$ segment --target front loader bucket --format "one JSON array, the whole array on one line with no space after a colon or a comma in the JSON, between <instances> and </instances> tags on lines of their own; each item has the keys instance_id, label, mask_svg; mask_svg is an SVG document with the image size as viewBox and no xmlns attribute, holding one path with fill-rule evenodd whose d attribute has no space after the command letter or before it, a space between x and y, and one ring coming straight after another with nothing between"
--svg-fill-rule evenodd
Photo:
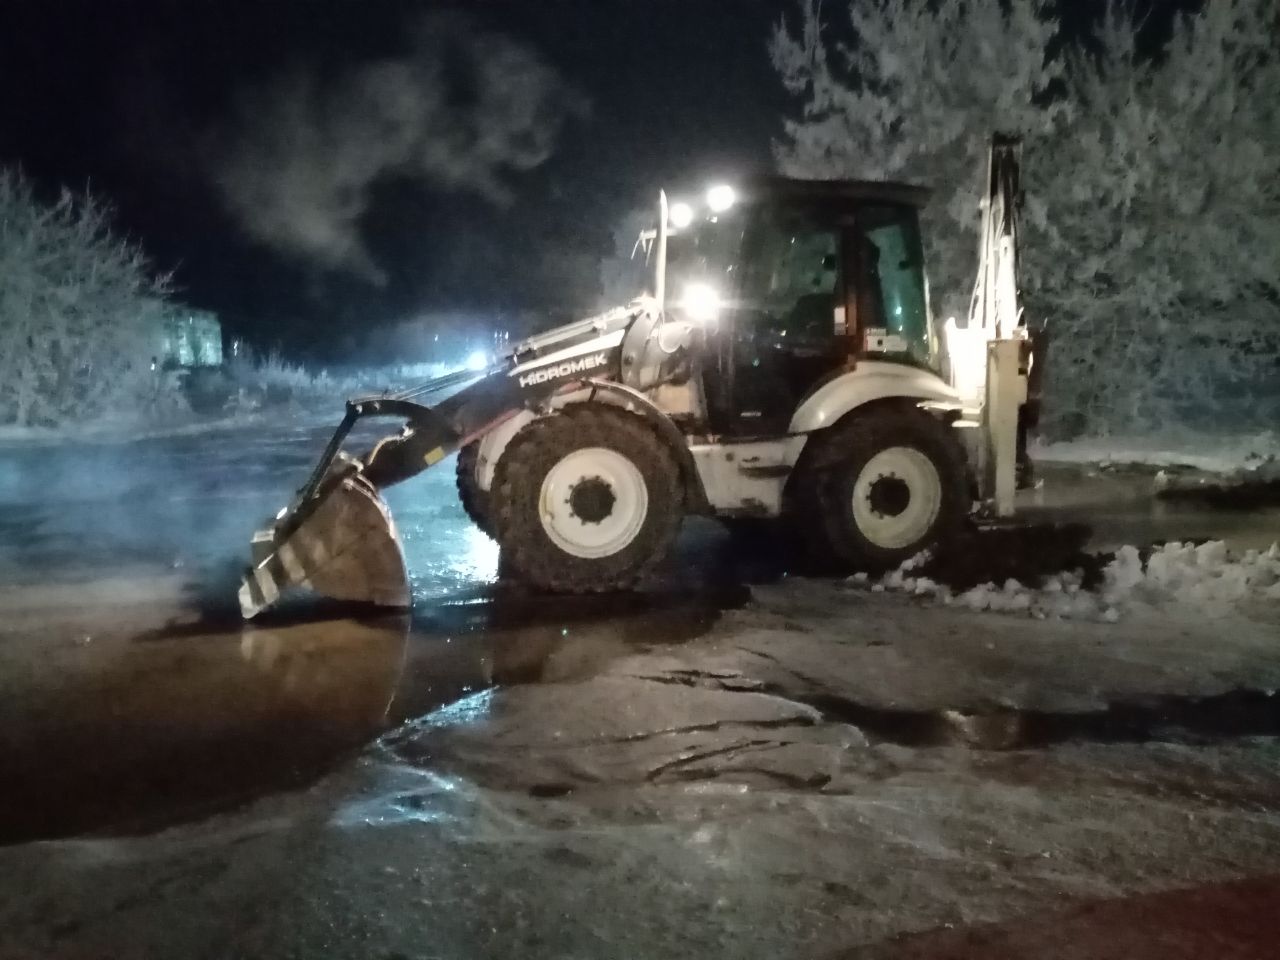
<instances>
[{"instance_id":1,"label":"front loader bucket","mask_svg":"<svg viewBox=\"0 0 1280 960\"><path fill-rule=\"evenodd\" d=\"M523 400L519 382L497 368L487 372L457 371L396 395L385 395L348 400L345 415L293 503L270 528L254 534L252 563L238 594L243 617L251 618L277 602L287 589L300 586L334 599L407 609L412 601L403 554L390 513L379 491L410 478L440 462L468 437L474 439L521 407ZM341 448L359 419L390 416L406 422L399 434L382 438L360 458L349 457ZM431 408L418 401L424 396L461 386L472 381Z\"/></svg>"},{"instance_id":2,"label":"front loader bucket","mask_svg":"<svg viewBox=\"0 0 1280 960\"><path fill-rule=\"evenodd\" d=\"M238 595L243 616L249 619L274 604L288 587L301 586L333 599L404 608L410 606L411 596L402 549L389 510L373 485L358 472L337 471L325 481L312 499L278 521L275 526L254 535L253 567L247 572Z\"/></svg>"}]
</instances>

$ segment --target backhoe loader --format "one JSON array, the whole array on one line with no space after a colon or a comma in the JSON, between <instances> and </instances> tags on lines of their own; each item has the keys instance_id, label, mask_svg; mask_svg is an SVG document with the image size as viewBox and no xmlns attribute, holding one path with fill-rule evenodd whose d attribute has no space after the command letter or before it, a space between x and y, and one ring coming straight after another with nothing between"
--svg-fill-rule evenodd
<instances>
[{"instance_id":1,"label":"backhoe loader","mask_svg":"<svg viewBox=\"0 0 1280 960\"><path fill-rule=\"evenodd\" d=\"M1017 290L1018 142L998 134L991 142L981 213L980 267L967 325L936 324L931 314L918 215L928 191L900 183L762 178L715 186L704 194L659 198L656 226L637 243L652 267L650 289L628 305L528 338L479 373L460 372L398 394L355 399L307 481L271 525L253 536L253 560L238 596L244 617L252 617L298 586L340 599L404 607L412 602L401 548L381 491L456 454L458 494L471 519L499 543L506 570L537 588L568 594L630 588L666 556L685 515L785 519L802 534L808 551L843 569L883 570L950 540L977 508L1002 516L1012 512L1019 429L1031 357ZM355 421L371 417L401 418L405 427L358 458L341 452ZM424 399L453 390L434 406Z\"/></svg>"}]
</instances>

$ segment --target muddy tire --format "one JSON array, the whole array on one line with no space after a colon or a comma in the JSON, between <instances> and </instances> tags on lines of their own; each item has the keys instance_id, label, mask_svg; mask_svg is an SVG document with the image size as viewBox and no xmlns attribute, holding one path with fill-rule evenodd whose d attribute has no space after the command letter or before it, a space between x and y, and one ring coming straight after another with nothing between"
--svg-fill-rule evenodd
<instances>
[{"instance_id":1,"label":"muddy tire","mask_svg":"<svg viewBox=\"0 0 1280 960\"><path fill-rule=\"evenodd\" d=\"M493 532L489 517L489 493L479 488L476 474L479 446L477 441L459 449L456 466L456 482L459 499L467 515L478 528L492 538Z\"/></svg>"},{"instance_id":2,"label":"muddy tire","mask_svg":"<svg viewBox=\"0 0 1280 960\"><path fill-rule=\"evenodd\" d=\"M663 440L638 416L600 405L582 404L530 423L513 438L498 463L490 499L490 516L506 562L517 577L542 589L566 593L591 593L627 589L666 556L682 520L683 504L677 461Z\"/></svg>"},{"instance_id":3,"label":"muddy tire","mask_svg":"<svg viewBox=\"0 0 1280 960\"><path fill-rule=\"evenodd\" d=\"M965 457L952 427L911 403L881 403L815 438L815 447L805 455L791 500L811 556L822 565L841 572L860 570L876 572L894 568L923 550L950 543L961 531L970 508Z\"/></svg>"}]
</instances>

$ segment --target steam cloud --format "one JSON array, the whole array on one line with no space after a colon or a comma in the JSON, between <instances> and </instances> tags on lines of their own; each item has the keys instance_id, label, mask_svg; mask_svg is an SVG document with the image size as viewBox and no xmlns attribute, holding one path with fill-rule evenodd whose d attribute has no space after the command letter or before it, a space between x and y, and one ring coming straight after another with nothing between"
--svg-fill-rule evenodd
<instances>
[{"instance_id":1,"label":"steam cloud","mask_svg":"<svg viewBox=\"0 0 1280 960\"><path fill-rule=\"evenodd\" d=\"M497 204L510 199L506 178L513 172L532 169L549 158L562 125L583 103L534 51L509 38L480 30L459 16L435 16L419 22L406 56L362 64L327 80L314 71L295 71L244 97L231 128L220 134L213 174L225 206L249 235L279 252L331 270L343 270L380 286L387 280L361 236L361 220L371 206L374 184L385 178L400 178L472 191Z\"/></svg>"}]
</instances>

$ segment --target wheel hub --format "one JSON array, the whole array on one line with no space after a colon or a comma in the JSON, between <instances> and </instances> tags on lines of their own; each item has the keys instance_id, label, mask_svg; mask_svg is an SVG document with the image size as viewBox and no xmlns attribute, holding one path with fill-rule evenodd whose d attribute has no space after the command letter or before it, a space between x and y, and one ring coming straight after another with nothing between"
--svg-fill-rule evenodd
<instances>
[{"instance_id":1,"label":"wheel hub","mask_svg":"<svg viewBox=\"0 0 1280 960\"><path fill-rule=\"evenodd\" d=\"M648 513L648 490L641 470L631 459L611 448L592 447L573 450L562 457L545 473L539 498L539 514L543 530L552 543L571 556L583 559L596 559L613 556L628 546L644 527Z\"/></svg>"},{"instance_id":2,"label":"wheel hub","mask_svg":"<svg viewBox=\"0 0 1280 960\"><path fill-rule=\"evenodd\" d=\"M890 473L878 477L872 481L867 500L872 511L877 515L883 517L896 517L902 514L910 504L911 493L909 484L899 477Z\"/></svg>"},{"instance_id":3,"label":"wheel hub","mask_svg":"<svg viewBox=\"0 0 1280 960\"><path fill-rule=\"evenodd\" d=\"M880 450L865 463L854 483L851 505L854 522L860 533L875 546L887 550L900 550L919 543L927 537L942 509L943 493L942 481L937 469L925 453L912 447L896 446Z\"/></svg>"},{"instance_id":4,"label":"wheel hub","mask_svg":"<svg viewBox=\"0 0 1280 960\"><path fill-rule=\"evenodd\" d=\"M600 476L592 476L582 480L572 486L569 496L569 506L573 515L586 523L597 524L605 520L612 512L617 499L610 484Z\"/></svg>"}]
</instances>

